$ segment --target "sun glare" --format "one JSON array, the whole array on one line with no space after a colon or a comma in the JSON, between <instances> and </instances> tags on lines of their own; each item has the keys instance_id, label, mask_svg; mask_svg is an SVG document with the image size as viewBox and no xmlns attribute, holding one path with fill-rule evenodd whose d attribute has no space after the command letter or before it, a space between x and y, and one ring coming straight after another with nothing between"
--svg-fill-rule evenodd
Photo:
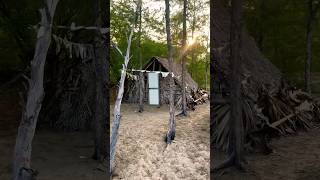
<instances>
[{"instance_id":1,"label":"sun glare","mask_svg":"<svg viewBox=\"0 0 320 180\"><path fill-rule=\"evenodd\" d=\"M191 46L195 44L196 42L196 38L191 38L193 39L189 39L187 43L188 46Z\"/></svg>"}]
</instances>

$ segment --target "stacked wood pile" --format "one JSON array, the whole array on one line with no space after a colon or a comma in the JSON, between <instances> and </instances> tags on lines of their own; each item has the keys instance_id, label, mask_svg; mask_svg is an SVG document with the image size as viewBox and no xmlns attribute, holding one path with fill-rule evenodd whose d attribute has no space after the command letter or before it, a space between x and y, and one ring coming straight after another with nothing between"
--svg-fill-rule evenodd
<instances>
[{"instance_id":1,"label":"stacked wood pile","mask_svg":"<svg viewBox=\"0 0 320 180\"><path fill-rule=\"evenodd\" d=\"M187 98L187 108L190 110L195 110L197 105L203 104L209 102L207 101L211 101L210 100L208 92L202 89L198 89L196 92L192 91ZM181 99L181 97L178 102L180 109L182 105Z\"/></svg>"},{"instance_id":2,"label":"stacked wood pile","mask_svg":"<svg viewBox=\"0 0 320 180\"><path fill-rule=\"evenodd\" d=\"M270 151L267 145L268 140L275 135L293 134L300 129L306 130L315 126L319 121L320 112L318 103L308 94L295 88L289 86L278 69L261 54L254 41L247 33L243 33L243 37L241 53L242 60L241 75L242 83L241 89L242 95L242 115L243 125L242 130L245 141L246 149L249 150L255 147L263 147L266 151ZM230 24L230 15L225 6L217 2L212 10L215 15L211 22L213 25L211 37L215 46L213 50L213 63L211 65L213 75L212 84L217 85L213 88L212 95L213 107L211 117L212 139L214 146L220 149L228 150L229 134L231 130L229 125L230 113L230 104L229 83L230 66L229 62L230 50L229 44Z\"/></svg>"},{"instance_id":3,"label":"stacked wood pile","mask_svg":"<svg viewBox=\"0 0 320 180\"><path fill-rule=\"evenodd\" d=\"M302 91L282 86L281 90L274 92L266 91L266 89L260 89L258 101L254 101L243 94L242 102L243 120L244 127L243 128L244 134L246 138L246 148L251 149L254 147L267 147L267 145L262 143L267 143L266 139L274 135L281 135L292 134L300 129L307 130L314 127L319 123L320 107L318 103L311 98L313 97ZM230 117L230 105L227 103L215 103L213 111L215 115L213 121L214 132L213 133L213 140L216 147L224 150L228 150L228 141L230 129L228 125Z\"/></svg>"}]
</instances>

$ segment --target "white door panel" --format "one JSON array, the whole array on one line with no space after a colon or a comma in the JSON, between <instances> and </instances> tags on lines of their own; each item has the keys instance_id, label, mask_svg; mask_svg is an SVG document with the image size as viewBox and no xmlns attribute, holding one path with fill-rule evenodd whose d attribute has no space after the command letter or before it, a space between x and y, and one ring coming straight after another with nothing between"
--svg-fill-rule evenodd
<instances>
[{"instance_id":1,"label":"white door panel","mask_svg":"<svg viewBox=\"0 0 320 180\"><path fill-rule=\"evenodd\" d=\"M159 74L157 73L148 73L148 80L149 88L159 88Z\"/></svg>"},{"instance_id":2,"label":"white door panel","mask_svg":"<svg viewBox=\"0 0 320 180\"><path fill-rule=\"evenodd\" d=\"M152 105L159 105L159 89L149 89L149 104Z\"/></svg>"},{"instance_id":3,"label":"white door panel","mask_svg":"<svg viewBox=\"0 0 320 180\"><path fill-rule=\"evenodd\" d=\"M149 95L149 104L152 105L159 105L159 74L157 73L148 73L148 79Z\"/></svg>"}]
</instances>

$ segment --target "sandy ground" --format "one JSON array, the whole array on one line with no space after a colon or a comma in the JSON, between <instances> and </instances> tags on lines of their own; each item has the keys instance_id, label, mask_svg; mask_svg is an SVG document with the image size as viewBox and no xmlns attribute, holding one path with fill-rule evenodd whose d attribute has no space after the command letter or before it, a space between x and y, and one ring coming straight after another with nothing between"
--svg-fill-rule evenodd
<instances>
[{"instance_id":1,"label":"sandy ground","mask_svg":"<svg viewBox=\"0 0 320 180\"><path fill-rule=\"evenodd\" d=\"M39 128L37 131L33 143L31 167L39 172L37 180L68 180L72 179L83 180L106 180L106 175L99 169L101 166L97 162L90 158L93 152L93 135L89 132L72 132L74 133L56 132ZM0 180L7 180L11 179L11 173L13 152L17 130L21 115L19 105L18 106L19 99L16 92L0 92Z\"/></svg>"},{"instance_id":2,"label":"sandy ground","mask_svg":"<svg viewBox=\"0 0 320 180\"><path fill-rule=\"evenodd\" d=\"M215 174L213 179L218 180L320 180L320 129L316 128L308 132L300 132L299 134L272 140L271 146L275 152L269 155L253 154L247 156L248 163L245 167L247 172L239 172L233 169L228 169L224 172L220 174ZM224 156L225 155L216 151L213 163L219 163Z\"/></svg>"},{"instance_id":3,"label":"sandy ground","mask_svg":"<svg viewBox=\"0 0 320 180\"><path fill-rule=\"evenodd\" d=\"M142 179L146 180L150 179L155 180L161 179L166 180L176 180L180 179L191 180L205 180L209 179L210 160L210 139L209 116L209 103L197 107L196 111L190 113L187 118L177 118L176 131L176 137L173 143L166 148L166 144L164 141L164 137L167 131L168 121L169 117L168 106L164 105L159 108L150 106L145 106L145 111L141 113L136 112L137 105L122 104L122 119L119 131L119 139L117 144L114 174L113 180L123 179L134 180Z\"/></svg>"}]
</instances>

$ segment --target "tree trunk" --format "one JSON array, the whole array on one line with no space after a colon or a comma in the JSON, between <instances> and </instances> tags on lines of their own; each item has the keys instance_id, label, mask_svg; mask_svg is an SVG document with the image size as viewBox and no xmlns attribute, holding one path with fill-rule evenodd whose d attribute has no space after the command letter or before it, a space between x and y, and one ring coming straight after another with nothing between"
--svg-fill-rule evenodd
<instances>
[{"instance_id":1,"label":"tree trunk","mask_svg":"<svg viewBox=\"0 0 320 180\"><path fill-rule=\"evenodd\" d=\"M193 41L194 39L194 34L196 22L196 11L195 13L196 9L195 7L196 5L195 0L193 0L193 18L192 22L191 35ZM191 52L191 68L194 64L195 59L194 52L194 47L192 47ZM190 74L193 79L194 77L194 75L193 68L190 69L192 69Z\"/></svg>"},{"instance_id":2,"label":"tree trunk","mask_svg":"<svg viewBox=\"0 0 320 180\"><path fill-rule=\"evenodd\" d=\"M59 0L51 0L45 1L45 8L40 9L41 17L41 25L38 31L37 35L37 39L34 58L31 62L31 77L29 81L29 86L27 96L27 100L22 112L22 117L21 122L19 126L18 133L16 140L14 155L13 170L13 180L29 180L33 179L35 175L33 170L31 168L31 161L32 141L34 136L38 118L39 113L41 109L42 102L44 95L43 83L44 73L44 68L46 60L46 56L50 45L51 39L51 34L52 30L51 27L56 7L59 1Z\"/></svg>"},{"instance_id":3,"label":"tree trunk","mask_svg":"<svg viewBox=\"0 0 320 180\"><path fill-rule=\"evenodd\" d=\"M230 141L231 150L234 151L234 162L233 162L236 167L241 167L242 155L242 151L243 135L242 131L243 127L242 120L241 94L241 72L239 67L241 67L241 51L242 31L243 27L242 26L243 22L242 11L242 0L232 0L231 15L231 20L230 41L231 49L230 53L231 77L231 105L230 126L232 129L232 133Z\"/></svg>"},{"instance_id":4,"label":"tree trunk","mask_svg":"<svg viewBox=\"0 0 320 180\"><path fill-rule=\"evenodd\" d=\"M306 47L306 51L305 70L305 91L309 93L311 93L311 88L310 83L311 79L310 74L311 70L312 52L312 42L313 18L313 8L312 1L314 0L309 0L308 3L308 14L306 32L306 42L307 46Z\"/></svg>"},{"instance_id":5,"label":"tree trunk","mask_svg":"<svg viewBox=\"0 0 320 180\"><path fill-rule=\"evenodd\" d=\"M169 94L170 92L169 99L169 114L170 114L168 131L166 136L166 140L167 144L171 144L175 137L175 115L174 96L173 88L174 86L173 69L172 44L171 40L170 23L170 5L169 0L165 0L166 9L165 9L166 29L167 39L168 59L170 75L169 76L170 80L169 89L170 89Z\"/></svg>"},{"instance_id":6,"label":"tree trunk","mask_svg":"<svg viewBox=\"0 0 320 180\"><path fill-rule=\"evenodd\" d=\"M242 118L241 95L241 79L243 52L242 41L243 35L242 18L242 0L231 0L231 21L229 20L230 24L229 29L225 29L229 32L230 40L230 54L229 65L230 73L228 74L230 82L230 118L228 124L230 128L229 145L228 151L229 157L225 161L220 164L216 165L213 169L213 171L217 171L230 166L234 166L242 170L242 165L243 137L243 125ZM215 27L221 18L217 15L223 15L215 12L213 14L214 18L212 23ZM221 1L216 2L215 6L214 11L219 11L219 8L224 8ZM219 62L223 56L215 50L212 58L218 58ZM213 37L216 32L212 33ZM218 44L215 44L216 49ZM212 116L215 117L215 115Z\"/></svg>"},{"instance_id":7,"label":"tree trunk","mask_svg":"<svg viewBox=\"0 0 320 180\"><path fill-rule=\"evenodd\" d=\"M205 90L208 91L208 72L209 64L210 63L206 62L205 71Z\"/></svg>"},{"instance_id":8,"label":"tree trunk","mask_svg":"<svg viewBox=\"0 0 320 180\"><path fill-rule=\"evenodd\" d=\"M187 116L187 110L186 95L186 91L185 74L185 70L186 52L186 41L187 35L186 26L187 8L187 0L184 0L183 7L183 32L182 49L182 115Z\"/></svg>"},{"instance_id":9,"label":"tree trunk","mask_svg":"<svg viewBox=\"0 0 320 180\"><path fill-rule=\"evenodd\" d=\"M139 75L139 112L143 112L143 108L144 90L144 77L143 72L140 72ZM142 70L142 59L141 42L141 35L142 27L141 29L142 24L142 20L141 22L142 16L142 6L140 6L139 13L139 42L138 46L139 50L139 56L140 70Z\"/></svg>"},{"instance_id":10,"label":"tree trunk","mask_svg":"<svg viewBox=\"0 0 320 180\"><path fill-rule=\"evenodd\" d=\"M112 166L115 155L116 145L118 137L118 131L120 124L121 116L120 111L121 113L121 104L123 96L124 90L124 85L126 76L127 66L129 62L130 58L130 54L131 42L134 31L134 26L136 22L136 17L138 12L141 5L141 0L139 0L137 6L136 12L133 25L132 26L130 34L128 38L128 43L127 47L126 54L124 57L124 63L122 68L121 77L119 83L119 87L114 109L113 114L112 134L111 135L110 154L110 176L112 173Z\"/></svg>"},{"instance_id":11,"label":"tree trunk","mask_svg":"<svg viewBox=\"0 0 320 180\"><path fill-rule=\"evenodd\" d=\"M96 87L95 120L95 128L96 132L95 139L95 151L94 158L102 162L106 160L109 154L107 148L110 139L108 134L109 128L108 124L109 120L109 92L108 81L109 77L108 68L108 61L107 57L108 53L108 42L102 35L99 30L95 30L95 40L94 51L95 55L94 59ZM103 8L106 2L102 1L104 3L103 5L99 3L99 0L95 0L94 4L96 21L95 23L96 27L106 26L107 25L102 23L107 22L108 16L101 13Z\"/></svg>"},{"instance_id":12,"label":"tree trunk","mask_svg":"<svg viewBox=\"0 0 320 180\"><path fill-rule=\"evenodd\" d=\"M257 44L261 52L263 51L263 45L264 35L263 30L264 32L264 27L263 22L266 17L265 13L266 9L266 0L260 0L260 5L259 22L259 29L257 41Z\"/></svg>"}]
</instances>

